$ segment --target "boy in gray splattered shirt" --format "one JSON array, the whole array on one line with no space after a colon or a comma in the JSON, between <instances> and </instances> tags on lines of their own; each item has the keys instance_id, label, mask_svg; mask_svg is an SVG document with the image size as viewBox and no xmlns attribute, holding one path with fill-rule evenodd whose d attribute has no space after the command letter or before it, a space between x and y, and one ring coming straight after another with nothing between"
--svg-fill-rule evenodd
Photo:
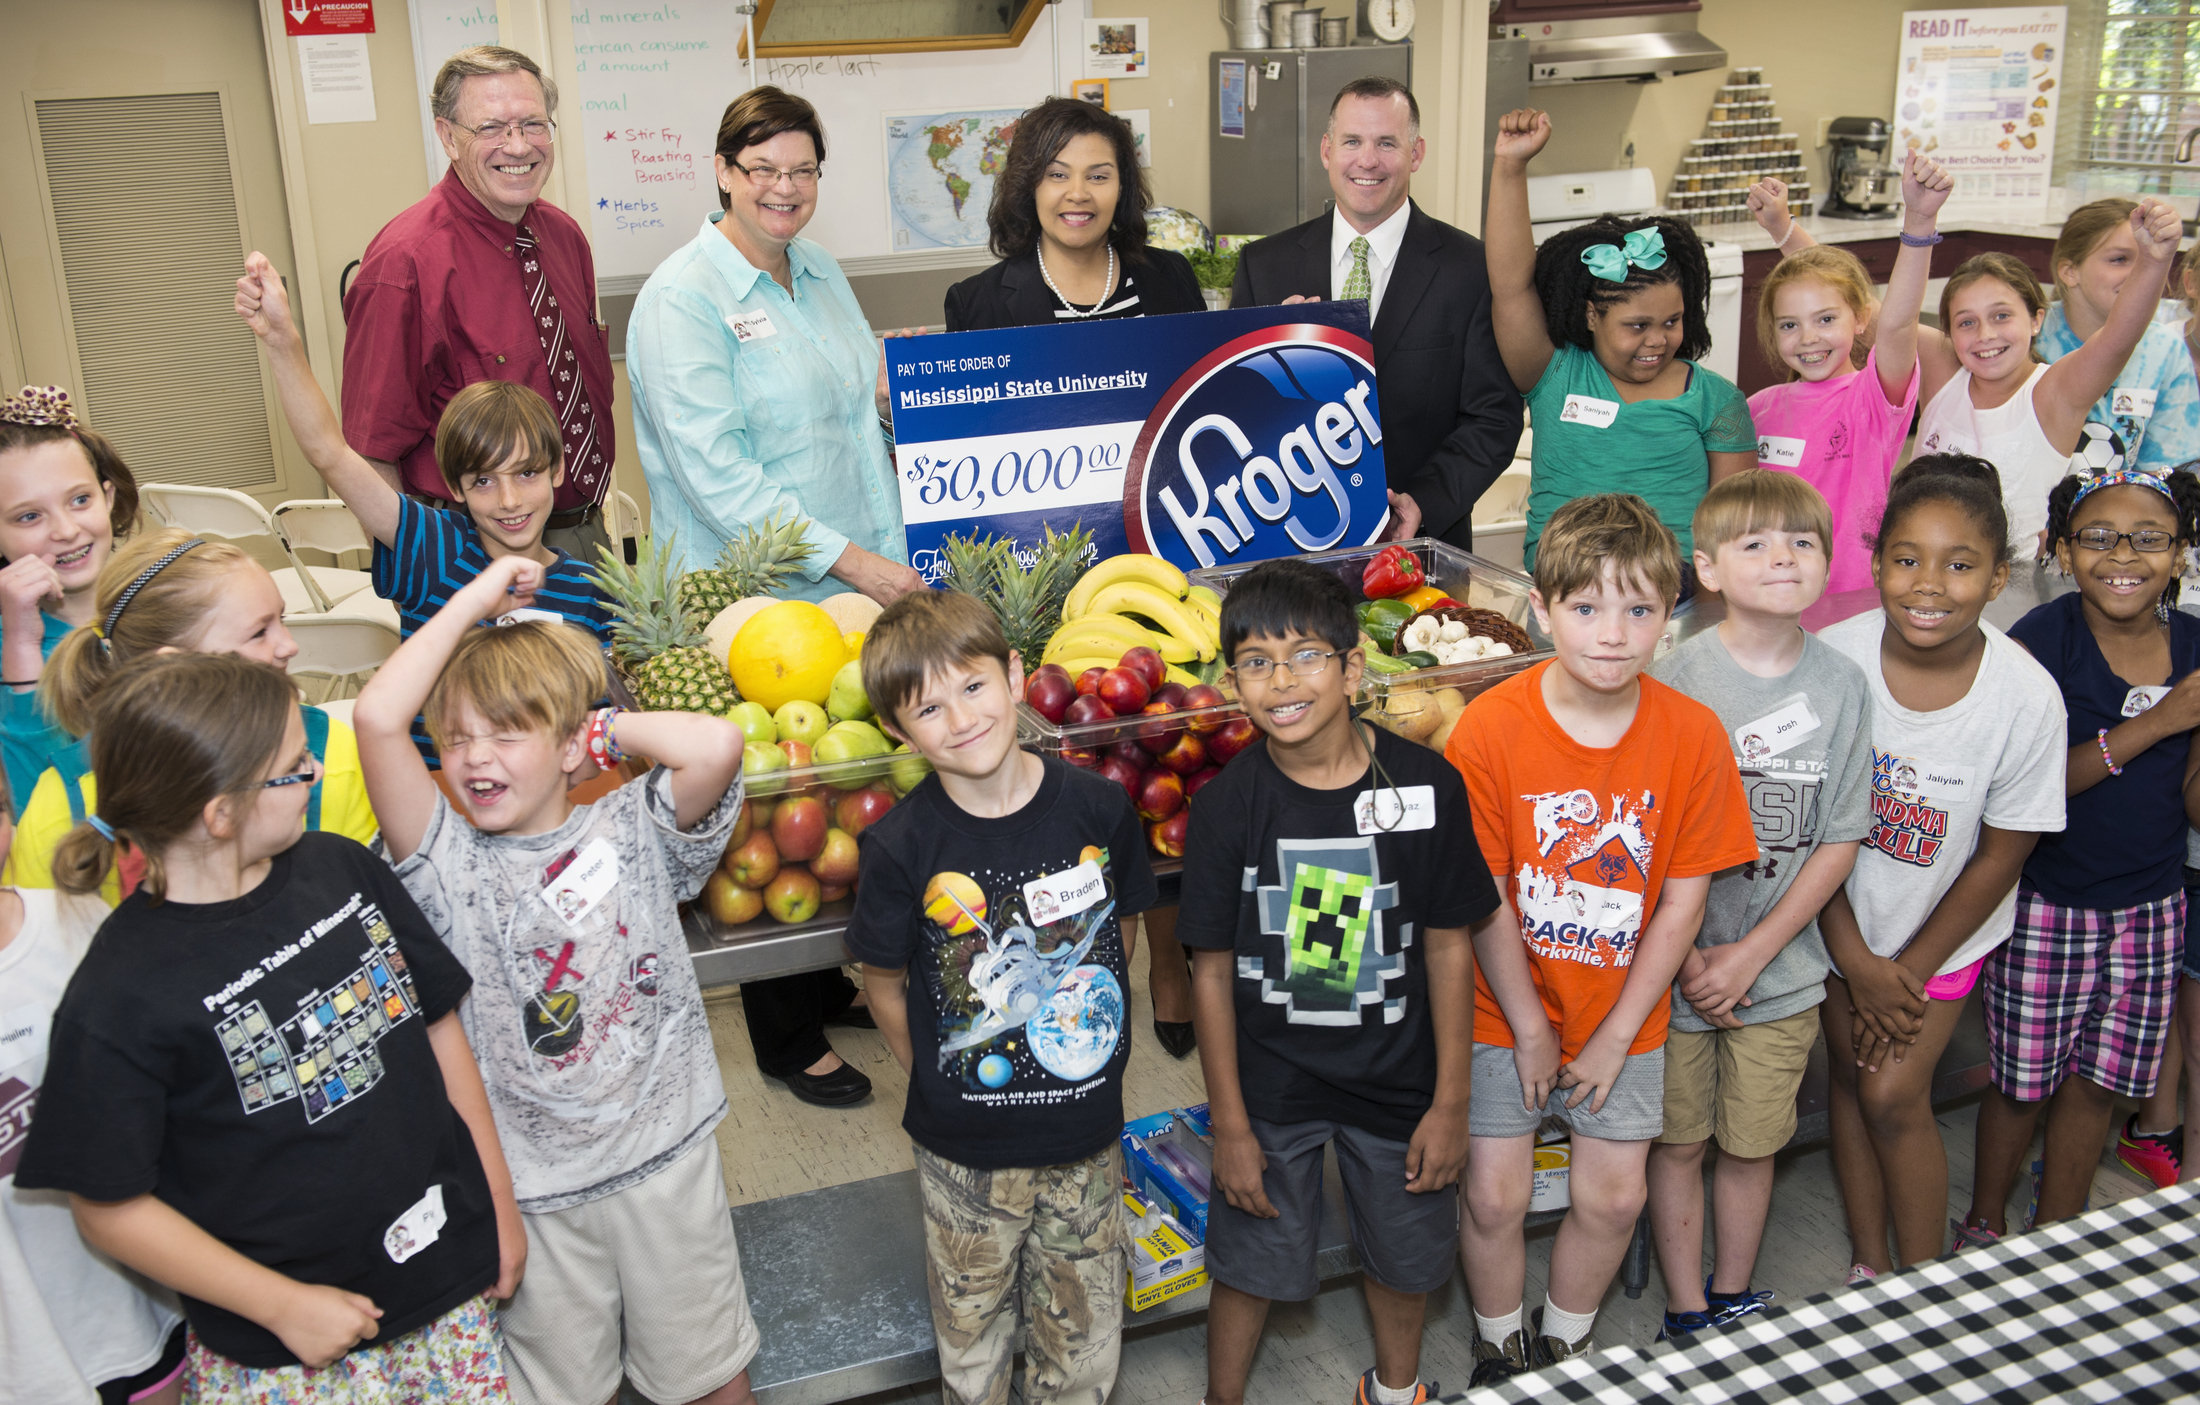
<instances>
[{"instance_id":1,"label":"boy in gray splattered shirt","mask_svg":"<svg viewBox=\"0 0 2200 1405\"><path fill-rule=\"evenodd\" d=\"M744 1405L757 1337L742 1284L713 1129L728 1111L697 981L687 955L676 906L697 894L720 857L741 808L739 728L706 715L589 710L603 688L603 658L588 635L558 622L479 628L485 620L526 605L543 577L539 563L511 556L496 560L393 655L359 699L354 716L370 796L404 885L476 981L460 1015L483 1070L529 1241L529 1273L500 1318L512 1396L531 1405L603 1405L627 1376L648 1399ZM614 763L626 749L655 758L656 768L591 805L575 806L566 794L573 779ZM458 807L443 795L408 737L412 717L425 713Z\"/></svg>"},{"instance_id":2,"label":"boy in gray splattered shirt","mask_svg":"<svg viewBox=\"0 0 2200 1405\"><path fill-rule=\"evenodd\" d=\"M1712 487L1694 519L1695 565L1704 588L1724 600L1725 619L1652 666L1652 676L1717 711L1742 776L1759 850L1757 860L1713 877L1699 935L1676 980L1666 1058L1665 1125L1648 1162L1650 1213L1669 1292L1663 1339L1759 1310L1770 1298L1748 1286L1772 1198L1772 1157L1796 1130L1795 1098L1816 1033L1829 962L1815 916L1854 867L1860 841L1871 831L1868 680L1854 663L1801 628L1798 617L1822 596L1829 576L1830 512L1818 490L1793 474L1749 469ZM1719 1147L1715 1272L1701 1283L1704 1158L1714 1136Z\"/></svg>"}]
</instances>

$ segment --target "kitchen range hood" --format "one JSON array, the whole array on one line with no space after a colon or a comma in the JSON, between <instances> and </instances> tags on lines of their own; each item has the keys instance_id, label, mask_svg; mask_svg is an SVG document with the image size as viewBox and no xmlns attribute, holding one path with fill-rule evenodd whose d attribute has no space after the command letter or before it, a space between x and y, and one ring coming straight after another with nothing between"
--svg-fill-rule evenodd
<instances>
[{"instance_id":1,"label":"kitchen range hood","mask_svg":"<svg viewBox=\"0 0 2200 1405\"><path fill-rule=\"evenodd\" d=\"M1491 10L1491 40L1526 40L1529 86L1622 81L1646 82L1670 76L1726 67L1727 51L1697 30L1698 0L1532 0L1497 0Z\"/></svg>"}]
</instances>

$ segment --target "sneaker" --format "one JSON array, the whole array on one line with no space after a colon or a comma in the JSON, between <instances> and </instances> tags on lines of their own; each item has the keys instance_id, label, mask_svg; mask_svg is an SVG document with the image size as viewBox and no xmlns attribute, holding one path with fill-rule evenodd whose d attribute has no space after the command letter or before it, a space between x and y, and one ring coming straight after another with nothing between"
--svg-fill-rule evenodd
<instances>
[{"instance_id":1,"label":"sneaker","mask_svg":"<svg viewBox=\"0 0 2200 1405\"><path fill-rule=\"evenodd\" d=\"M1843 1286L1852 1287L1870 1283L1878 1276L1877 1271L1861 1263L1853 1263Z\"/></svg>"},{"instance_id":2,"label":"sneaker","mask_svg":"<svg viewBox=\"0 0 2200 1405\"><path fill-rule=\"evenodd\" d=\"M1706 1278L1705 1289L1708 1311L1713 1325L1723 1325L1747 1316L1767 1311L1774 1297L1772 1291L1753 1291L1747 1287L1736 1294L1720 1294L1711 1287L1711 1279Z\"/></svg>"},{"instance_id":3,"label":"sneaker","mask_svg":"<svg viewBox=\"0 0 2200 1405\"><path fill-rule=\"evenodd\" d=\"M1377 1405L1376 1389L1377 1379L1375 1368L1370 1367L1361 1377L1356 1390L1355 1405ZM1440 1393L1440 1388L1436 1382L1416 1380L1414 1393L1409 1405L1424 1405Z\"/></svg>"},{"instance_id":4,"label":"sneaker","mask_svg":"<svg viewBox=\"0 0 2200 1405\"><path fill-rule=\"evenodd\" d=\"M1656 1340L1662 1342L1676 1341L1714 1325L1715 1319L1705 1313L1689 1311L1675 1312L1669 1310L1664 1313L1663 1324Z\"/></svg>"},{"instance_id":5,"label":"sneaker","mask_svg":"<svg viewBox=\"0 0 2200 1405\"><path fill-rule=\"evenodd\" d=\"M2116 1146L2117 1158L2129 1169L2145 1178L2159 1189L2167 1188L2177 1183L2181 1173L2181 1151L2184 1135L2183 1125L2164 1134L2145 1134L2137 1130L2135 1112L2125 1123Z\"/></svg>"},{"instance_id":6,"label":"sneaker","mask_svg":"<svg viewBox=\"0 0 2200 1405\"><path fill-rule=\"evenodd\" d=\"M2044 1173L2044 1160L2035 1160L2031 1165L2032 1184L2030 1200L2024 1223L2024 1231L2029 1232L2035 1228L2040 1196L2040 1186ZM2090 1192L2082 1204L2080 1214L2090 1210Z\"/></svg>"},{"instance_id":7,"label":"sneaker","mask_svg":"<svg viewBox=\"0 0 2200 1405\"><path fill-rule=\"evenodd\" d=\"M1469 1388L1479 1388L1523 1374L1530 1369L1525 1334L1519 1330L1509 1334L1501 1346L1493 1344L1482 1338L1478 1330L1471 1345L1475 1363L1469 1382Z\"/></svg>"},{"instance_id":8,"label":"sneaker","mask_svg":"<svg viewBox=\"0 0 2200 1405\"><path fill-rule=\"evenodd\" d=\"M1538 1369L1558 1363L1570 1358L1584 1355L1593 1349L1593 1333L1574 1343L1542 1334L1540 1330L1544 1310L1539 1307L1533 1311L1529 1336L1533 1344L1533 1364Z\"/></svg>"},{"instance_id":9,"label":"sneaker","mask_svg":"<svg viewBox=\"0 0 2200 1405\"><path fill-rule=\"evenodd\" d=\"M2000 1234L1985 1226L1962 1221L1950 1220L1953 1233L1953 1244L1948 1252L1952 1254L1971 1249L1986 1247L1999 1241Z\"/></svg>"}]
</instances>

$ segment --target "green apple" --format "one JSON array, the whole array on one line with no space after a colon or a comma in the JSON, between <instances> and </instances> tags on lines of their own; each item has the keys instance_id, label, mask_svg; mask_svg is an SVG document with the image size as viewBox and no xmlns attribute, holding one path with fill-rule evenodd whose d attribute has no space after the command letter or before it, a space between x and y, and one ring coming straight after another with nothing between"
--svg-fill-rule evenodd
<instances>
[{"instance_id":1,"label":"green apple","mask_svg":"<svg viewBox=\"0 0 2200 1405\"><path fill-rule=\"evenodd\" d=\"M871 718L874 710L862 684L860 658L844 664L833 678L827 702L827 710L835 720L859 720Z\"/></svg>"},{"instance_id":2,"label":"green apple","mask_svg":"<svg viewBox=\"0 0 2200 1405\"><path fill-rule=\"evenodd\" d=\"M767 796L778 793L785 785L784 778L772 774L785 771L789 764L787 756L777 745L751 741L744 746L742 769L746 790L750 795Z\"/></svg>"},{"instance_id":3,"label":"green apple","mask_svg":"<svg viewBox=\"0 0 2200 1405\"><path fill-rule=\"evenodd\" d=\"M780 741L799 741L814 748L817 742L823 738L831 723L824 709L815 703L798 699L783 704L772 716Z\"/></svg>"},{"instance_id":4,"label":"green apple","mask_svg":"<svg viewBox=\"0 0 2200 1405\"><path fill-rule=\"evenodd\" d=\"M889 769L889 783L897 797L905 796L931 773L931 763L920 754L913 751L906 742L892 752L893 760Z\"/></svg>"},{"instance_id":5,"label":"green apple","mask_svg":"<svg viewBox=\"0 0 2200 1405\"><path fill-rule=\"evenodd\" d=\"M816 747L816 760L821 763L868 762L872 764L850 769L846 782L860 784L883 778L888 770L883 760L891 752L891 745L883 735L866 722L846 721L834 725Z\"/></svg>"},{"instance_id":6,"label":"green apple","mask_svg":"<svg viewBox=\"0 0 2200 1405\"><path fill-rule=\"evenodd\" d=\"M741 727L748 742L758 742L771 745L779 741L779 733L770 711L757 702L746 701L739 704L728 714L729 719Z\"/></svg>"}]
</instances>

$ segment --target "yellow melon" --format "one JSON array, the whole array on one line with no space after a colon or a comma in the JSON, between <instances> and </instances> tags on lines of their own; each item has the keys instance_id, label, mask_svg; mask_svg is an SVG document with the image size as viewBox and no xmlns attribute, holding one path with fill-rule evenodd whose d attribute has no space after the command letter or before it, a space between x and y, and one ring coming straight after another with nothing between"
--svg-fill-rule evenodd
<instances>
[{"instance_id":1,"label":"yellow melon","mask_svg":"<svg viewBox=\"0 0 2200 1405\"><path fill-rule=\"evenodd\" d=\"M801 700L822 705L828 697L834 676L850 656L842 632L833 619L814 603L783 600L756 612L736 633L729 648L728 665L741 696L774 711L789 701Z\"/></svg>"}]
</instances>

